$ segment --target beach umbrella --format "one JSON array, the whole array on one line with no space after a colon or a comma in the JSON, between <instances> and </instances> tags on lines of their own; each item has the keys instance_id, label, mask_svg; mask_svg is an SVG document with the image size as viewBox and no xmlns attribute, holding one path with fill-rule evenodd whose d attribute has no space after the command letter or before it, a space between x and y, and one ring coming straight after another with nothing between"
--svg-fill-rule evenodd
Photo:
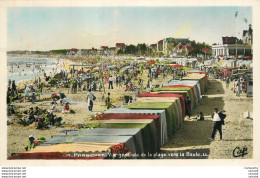
<instances>
[{"instance_id":1,"label":"beach umbrella","mask_svg":"<svg viewBox=\"0 0 260 178\"><path fill-rule=\"evenodd\" d=\"M252 56L245 56L246 59L252 59Z\"/></svg>"},{"instance_id":2,"label":"beach umbrella","mask_svg":"<svg viewBox=\"0 0 260 178\"><path fill-rule=\"evenodd\" d=\"M78 74L86 73L84 71L78 71Z\"/></svg>"},{"instance_id":3,"label":"beach umbrella","mask_svg":"<svg viewBox=\"0 0 260 178\"><path fill-rule=\"evenodd\" d=\"M185 67L182 65L177 64L175 65L170 65L168 66L178 68L181 67Z\"/></svg>"},{"instance_id":4,"label":"beach umbrella","mask_svg":"<svg viewBox=\"0 0 260 178\"><path fill-rule=\"evenodd\" d=\"M153 61L147 61L147 63L151 64L155 64L157 62Z\"/></svg>"}]
</instances>

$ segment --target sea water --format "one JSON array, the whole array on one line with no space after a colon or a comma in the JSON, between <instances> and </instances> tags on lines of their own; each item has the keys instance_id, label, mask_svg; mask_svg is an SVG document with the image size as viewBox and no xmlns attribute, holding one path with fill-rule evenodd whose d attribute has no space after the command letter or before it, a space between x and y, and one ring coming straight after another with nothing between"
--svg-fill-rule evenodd
<instances>
[{"instance_id":1,"label":"sea water","mask_svg":"<svg viewBox=\"0 0 260 178\"><path fill-rule=\"evenodd\" d=\"M8 68L7 74L7 78L11 80L15 80L16 83L26 80L34 79L35 78L44 77L44 72L48 76L49 76L53 77L54 73L57 73L57 67L59 63L60 62L56 59L33 58L15 57L8 56L7 59L7 70Z\"/></svg>"}]
</instances>

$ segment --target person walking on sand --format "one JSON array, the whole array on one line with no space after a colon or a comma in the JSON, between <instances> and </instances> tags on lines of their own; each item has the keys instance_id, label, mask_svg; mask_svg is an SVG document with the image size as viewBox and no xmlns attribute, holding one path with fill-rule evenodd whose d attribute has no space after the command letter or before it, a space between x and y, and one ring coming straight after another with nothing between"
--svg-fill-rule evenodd
<instances>
[{"instance_id":1,"label":"person walking on sand","mask_svg":"<svg viewBox=\"0 0 260 178\"><path fill-rule=\"evenodd\" d=\"M32 105L33 103L34 105L36 100L36 96L35 92L33 92L31 98Z\"/></svg>"},{"instance_id":2,"label":"person walking on sand","mask_svg":"<svg viewBox=\"0 0 260 178\"><path fill-rule=\"evenodd\" d=\"M211 136L212 137L208 140L210 141L214 141L217 129L219 132L220 136L220 140L222 140L222 123L223 123L219 115L218 108L215 108L214 111L213 115L212 113L213 124L213 128Z\"/></svg>"},{"instance_id":3,"label":"person walking on sand","mask_svg":"<svg viewBox=\"0 0 260 178\"><path fill-rule=\"evenodd\" d=\"M191 112L191 101L189 97L190 96L187 96L186 101L186 111L187 109L186 116L187 114L189 118L190 118L192 110Z\"/></svg>"},{"instance_id":4,"label":"person walking on sand","mask_svg":"<svg viewBox=\"0 0 260 178\"><path fill-rule=\"evenodd\" d=\"M111 97L110 99L110 93L108 93L108 96L105 101L105 104L108 110L109 109L112 107Z\"/></svg>"},{"instance_id":5,"label":"person walking on sand","mask_svg":"<svg viewBox=\"0 0 260 178\"><path fill-rule=\"evenodd\" d=\"M113 89L113 78L110 74L109 81L109 88L107 89Z\"/></svg>"},{"instance_id":6,"label":"person walking on sand","mask_svg":"<svg viewBox=\"0 0 260 178\"><path fill-rule=\"evenodd\" d=\"M89 88L87 95L88 110L88 111L92 112L93 106L94 105L93 101L94 101L96 97L92 94L90 89Z\"/></svg>"},{"instance_id":7,"label":"person walking on sand","mask_svg":"<svg viewBox=\"0 0 260 178\"><path fill-rule=\"evenodd\" d=\"M26 98L29 98L29 89L26 85L25 87L24 94L24 102L26 102Z\"/></svg>"},{"instance_id":8,"label":"person walking on sand","mask_svg":"<svg viewBox=\"0 0 260 178\"><path fill-rule=\"evenodd\" d=\"M226 80L226 88L230 87L229 86L229 82L230 83L229 77L227 77Z\"/></svg>"},{"instance_id":9,"label":"person walking on sand","mask_svg":"<svg viewBox=\"0 0 260 178\"><path fill-rule=\"evenodd\" d=\"M239 96L240 98L240 80L239 78L236 84L236 96Z\"/></svg>"}]
</instances>

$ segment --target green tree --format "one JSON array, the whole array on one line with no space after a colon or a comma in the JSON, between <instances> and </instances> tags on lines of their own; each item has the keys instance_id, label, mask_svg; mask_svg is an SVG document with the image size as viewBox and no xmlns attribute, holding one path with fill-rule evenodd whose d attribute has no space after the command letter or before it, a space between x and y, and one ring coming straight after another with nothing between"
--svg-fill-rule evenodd
<instances>
[{"instance_id":1,"label":"green tree","mask_svg":"<svg viewBox=\"0 0 260 178\"><path fill-rule=\"evenodd\" d=\"M143 44L138 44L137 46L138 52L139 54L144 55L147 51L147 47L145 43L141 43Z\"/></svg>"},{"instance_id":2,"label":"green tree","mask_svg":"<svg viewBox=\"0 0 260 178\"><path fill-rule=\"evenodd\" d=\"M117 52L118 55L123 54L123 50L121 49L120 48Z\"/></svg>"},{"instance_id":3,"label":"green tree","mask_svg":"<svg viewBox=\"0 0 260 178\"><path fill-rule=\"evenodd\" d=\"M136 54L138 50L136 46L134 45L128 45L130 46L126 46L125 53L126 54Z\"/></svg>"},{"instance_id":4,"label":"green tree","mask_svg":"<svg viewBox=\"0 0 260 178\"><path fill-rule=\"evenodd\" d=\"M64 49L60 49L62 50L51 50L51 54L66 54L68 50Z\"/></svg>"},{"instance_id":5,"label":"green tree","mask_svg":"<svg viewBox=\"0 0 260 178\"><path fill-rule=\"evenodd\" d=\"M206 42L200 43L201 42L197 42L194 40L192 41L191 42L191 46L195 48L193 51L189 51L188 55L195 56L197 56L197 54L206 54L200 49L205 48L209 48L210 50L210 45L205 43ZM206 53L208 55L210 55L211 54L209 49Z\"/></svg>"}]
</instances>

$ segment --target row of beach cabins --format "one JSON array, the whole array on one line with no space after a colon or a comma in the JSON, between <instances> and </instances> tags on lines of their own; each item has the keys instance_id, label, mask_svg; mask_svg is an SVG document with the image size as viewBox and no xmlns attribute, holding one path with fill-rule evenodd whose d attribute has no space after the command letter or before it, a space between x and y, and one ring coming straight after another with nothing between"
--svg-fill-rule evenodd
<instances>
[{"instance_id":1,"label":"row of beach cabins","mask_svg":"<svg viewBox=\"0 0 260 178\"><path fill-rule=\"evenodd\" d=\"M86 160L93 159L140 158L152 158L148 155L154 155L160 152L160 148L167 143L167 139L173 135L177 130L181 128L189 106L192 113L201 100L202 96L207 88L208 81L206 72L196 70L187 71L187 76L183 77L182 80L172 80L165 84L160 88L153 88L152 92L137 95L137 101L128 105L125 105L120 108L113 108L105 111L101 114L96 116L91 122L89 126L95 125L95 128L89 127L85 129L73 130L68 130L62 135L53 135L51 139L42 143L32 150L20 153L9 157L9 159L82 159ZM190 101L187 103L188 97Z\"/></svg>"}]
</instances>

